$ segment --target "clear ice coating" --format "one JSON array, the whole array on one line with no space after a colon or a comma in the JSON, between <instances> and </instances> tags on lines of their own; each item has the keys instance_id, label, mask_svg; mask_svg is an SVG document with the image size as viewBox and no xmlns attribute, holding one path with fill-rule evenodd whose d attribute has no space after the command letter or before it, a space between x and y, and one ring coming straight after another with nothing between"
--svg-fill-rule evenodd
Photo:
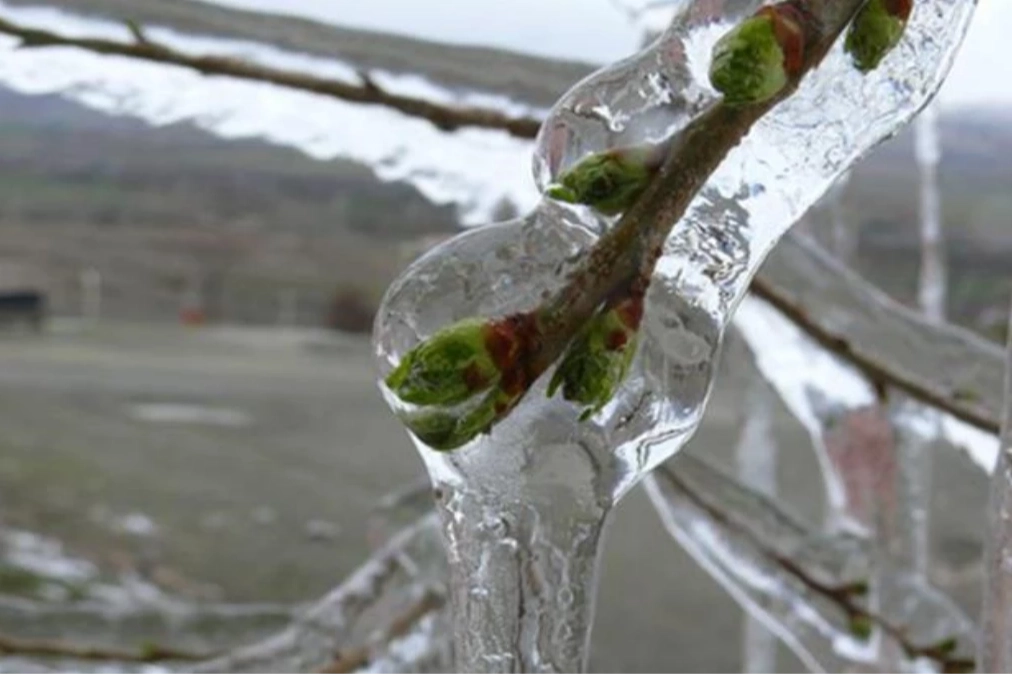
<instances>
[{"instance_id":1,"label":"clear ice coating","mask_svg":"<svg viewBox=\"0 0 1012 675\"><path fill-rule=\"evenodd\" d=\"M436 488L451 562L458 669L568 671L584 669L591 620L597 547L608 509L646 474L682 447L700 421L709 392L722 333L757 268L781 235L865 152L909 121L939 88L972 15L973 3L962 0L918 1L901 44L869 75L858 73L838 43L791 97L762 118L708 179L666 241L648 291L636 362L612 401L590 419L581 422L582 408L546 395L546 377L536 382L506 419L453 453L437 453L414 438ZM380 373L385 377L410 349L448 324L470 317L499 317L530 310L563 286L568 274L613 221L583 207L568 207L546 198L526 217L463 233L420 258L391 286L378 314L374 339ZM679 4L669 29L649 48L584 80L563 97L544 124L534 162L536 180L542 189L582 159L611 149L665 144L719 100L707 80L708 55L719 36L761 3L699 0ZM386 388L387 400L398 413L411 412ZM837 7L812 0L818 11L840 13Z\"/></svg>"}]
</instances>

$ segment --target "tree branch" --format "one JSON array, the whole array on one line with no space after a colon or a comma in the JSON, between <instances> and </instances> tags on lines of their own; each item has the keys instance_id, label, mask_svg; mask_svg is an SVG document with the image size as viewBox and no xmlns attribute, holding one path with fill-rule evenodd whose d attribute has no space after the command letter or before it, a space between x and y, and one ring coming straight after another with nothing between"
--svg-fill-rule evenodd
<instances>
[{"instance_id":1,"label":"tree branch","mask_svg":"<svg viewBox=\"0 0 1012 675\"><path fill-rule=\"evenodd\" d=\"M745 521L788 523L798 531L791 534L791 539L804 533L789 516L780 512L774 503L709 466L706 462L690 456L684 456L673 462L661 466L654 473L654 479L662 484L662 494L669 491L681 496L728 534L743 541L782 575L793 580L813 596L829 603L846 620L852 631L864 632L865 627L877 627L897 643L909 658L924 657L936 662L942 672L967 672L973 669L974 661L954 655L955 644L919 644L910 637L905 627L870 609L861 601L867 590L865 583L826 583L791 556L778 549L776 545L789 546L797 542L784 541L784 533L755 530ZM726 499L708 499L696 487L698 481L718 484ZM742 515L729 506L749 505L749 511ZM729 498L728 489L748 497L744 500ZM678 506L671 502L670 508L678 510ZM662 508L655 500L655 508ZM670 498L665 495L661 497L666 501ZM869 561L872 556L864 552Z\"/></svg>"},{"instance_id":2,"label":"tree branch","mask_svg":"<svg viewBox=\"0 0 1012 675\"><path fill-rule=\"evenodd\" d=\"M204 75L222 76L267 83L359 104L381 105L398 111L406 115L427 120L440 129L450 131L468 127L502 130L511 135L523 138L534 138L541 120L525 117L511 117L497 110L475 107L456 107L443 105L422 99L388 92L368 78L359 83L352 83L220 56L188 54L165 45L152 42L138 23L127 24L136 40L130 43L100 38L72 37L44 29L25 26L0 17L0 33L20 39L20 48L71 47L106 55L121 56L154 63L188 68Z\"/></svg>"},{"instance_id":3,"label":"tree branch","mask_svg":"<svg viewBox=\"0 0 1012 675\"><path fill-rule=\"evenodd\" d=\"M1003 356L1001 348L965 330L945 323L935 324L920 313L895 302L806 238L792 233L777 246L750 288L753 294L767 301L827 350L858 368L875 384L896 389L982 429L998 434L1001 418Z\"/></svg>"},{"instance_id":4,"label":"tree branch","mask_svg":"<svg viewBox=\"0 0 1012 675\"><path fill-rule=\"evenodd\" d=\"M439 609L445 604L445 596L432 589L425 589L413 604L396 616L370 639L369 644L348 650L340 654L331 664L321 671L325 673L351 673L366 667L370 662L377 648L385 646L408 633L420 621L430 613Z\"/></svg>"},{"instance_id":5,"label":"tree branch","mask_svg":"<svg viewBox=\"0 0 1012 675\"><path fill-rule=\"evenodd\" d=\"M834 262L812 246L798 243L796 238L790 237L774 250L750 289L779 310L827 349L857 366L877 383L893 387L989 432L997 433L1000 425L1000 349L952 326L935 326L886 298L853 273ZM151 41L138 23L131 27L136 43L66 36L51 31L28 27L0 18L0 32L20 39L24 47L70 47L192 69L203 74L264 82L356 103L382 105L431 122L439 128L451 130L472 126L500 130L519 138L534 139L541 121L533 118L514 118L495 110L474 107L458 108L384 91L364 72L357 84L273 68L222 57L189 55ZM948 369L923 356L928 353L947 355ZM837 322L834 312L847 309L851 322ZM913 351L906 348L914 337L923 349Z\"/></svg>"},{"instance_id":6,"label":"tree branch","mask_svg":"<svg viewBox=\"0 0 1012 675\"><path fill-rule=\"evenodd\" d=\"M480 409L483 429L472 429L444 443L440 433L434 442L444 451L458 447L479 432L485 431L509 415L536 380L554 364L603 303L627 297L640 301L672 228L679 222L695 197L730 152L745 138L755 124L780 103L792 96L808 73L819 65L866 0L797 0L796 7L811 16L796 28L804 33L805 47L781 88L767 99L744 103L723 98L688 124L671 139L666 158L641 195L625 210L618 223L601 236L572 272L560 290L530 312L503 319L514 334L510 361L499 366L501 377L487 400L495 403L493 416Z\"/></svg>"}]
</instances>

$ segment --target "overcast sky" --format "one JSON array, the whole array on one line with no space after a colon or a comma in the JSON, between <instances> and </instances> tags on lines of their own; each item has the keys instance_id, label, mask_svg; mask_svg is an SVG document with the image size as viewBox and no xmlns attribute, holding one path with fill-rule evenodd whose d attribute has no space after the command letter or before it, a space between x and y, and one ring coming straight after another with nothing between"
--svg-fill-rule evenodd
<instances>
[{"instance_id":1,"label":"overcast sky","mask_svg":"<svg viewBox=\"0 0 1012 675\"><path fill-rule=\"evenodd\" d=\"M635 51L639 38L638 32L610 0L211 0L220 4L301 15L345 25L399 33L453 43L493 45L536 54L576 58L592 62L609 62ZM979 0L979 5L970 34L941 96L946 105L1012 105L1012 58L1001 52L1012 48L1012 0Z\"/></svg>"}]
</instances>

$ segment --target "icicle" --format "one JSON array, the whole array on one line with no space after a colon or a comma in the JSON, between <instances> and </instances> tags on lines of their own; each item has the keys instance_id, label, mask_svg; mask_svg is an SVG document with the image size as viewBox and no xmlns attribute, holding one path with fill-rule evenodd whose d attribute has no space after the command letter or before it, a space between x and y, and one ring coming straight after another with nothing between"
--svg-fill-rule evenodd
<instances>
[{"instance_id":1,"label":"icicle","mask_svg":"<svg viewBox=\"0 0 1012 675\"><path fill-rule=\"evenodd\" d=\"M1010 329L1008 335L1004 424L1001 449L992 479L985 544L983 603L979 657L980 672L1006 673L1012 671L1012 313L1010 313Z\"/></svg>"}]
</instances>

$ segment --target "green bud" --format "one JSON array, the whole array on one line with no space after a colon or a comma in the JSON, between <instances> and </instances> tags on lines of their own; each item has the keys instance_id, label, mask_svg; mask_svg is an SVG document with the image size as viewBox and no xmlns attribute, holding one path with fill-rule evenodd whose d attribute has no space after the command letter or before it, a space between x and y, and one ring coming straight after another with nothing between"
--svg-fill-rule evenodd
<instances>
[{"instance_id":1,"label":"green bud","mask_svg":"<svg viewBox=\"0 0 1012 675\"><path fill-rule=\"evenodd\" d=\"M931 647L930 651L947 656L952 654L958 649L958 640L954 636L940 641Z\"/></svg>"},{"instance_id":2,"label":"green bud","mask_svg":"<svg viewBox=\"0 0 1012 675\"><path fill-rule=\"evenodd\" d=\"M888 53L894 49L902 37L911 8L911 0L870 0L860 11L851 25L845 43L845 50L851 56L856 68L865 74L874 70Z\"/></svg>"},{"instance_id":3,"label":"green bud","mask_svg":"<svg viewBox=\"0 0 1012 675\"><path fill-rule=\"evenodd\" d=\"M457 405L495 384L499 376L499 371L489 353L486 342L487 322L480 319L466 319L441 330L406 354L400 363L386 378L386 384L398 398L407 403L419 405Z\"/></svg>"},{"instance_id":4,"label":"green bud","mask_svg":"<svg viewBox=\"0 0 1012 675\"><path fill-rule=\"evenodd\" d=\"M855 614L850 618L849 625L849 629L852 635L863 641L870 639L873 629L873 624L870 617L865 614Z\"/></svg>"},{"instance_id":5,"label":"green bud","mask_svg":"<svg viewBox=\"0 0 1012 675\"><path fill-rule=\"evenodd\" d=\"M559 182L548 187L546 194L551 198L568 203L587 205L606 215L615 215L628 209L638 198L649 184L658 165L654 158L655 153L651 147L618 149L588 156L559 177Z\"/></svg>"},{"instance_id":6,"label":"green bud","mask_svg":"<svg viewBox=\"0 0 1012 675\"><path fill-rule=\"evenodd\" d=\"M638 319L631 323L619 309L611 308L603 311L590 320L569 346L549 385L548 396L553 396L560 386L565 400L588 406L579 419L586 420L610 401L625 378L636 351Z\"/></svg>"},{"instance_id":7,"label":"green bud","mask_svg":"<svg viewBox=\"0 0 1012 675\"><path fill-rule=\"evenodd\" d=\"M768 14L759 14L744 21L720 39L714 47L710 70L710 80L715 89L722 93L727 104L738 106L766 101L777 95L788 84L788 74L785 67L785 54L777 38L773 17Z\"/></svg>"},{"instance_id":8,"label":"green bud","mask_svg":"<svg viewBox=\"0 0 1012 675\"><path fill-rule=\"evenodd\" d=\"M425 444L435 450L446 452L454 450L464 445L476 437L489 431L491 427L509 407L510 399L506 394L497 389L484 396L474 407L461 411L438 408L405 415L402 419L406 426Z\"/></svg>"}]
</instances>

